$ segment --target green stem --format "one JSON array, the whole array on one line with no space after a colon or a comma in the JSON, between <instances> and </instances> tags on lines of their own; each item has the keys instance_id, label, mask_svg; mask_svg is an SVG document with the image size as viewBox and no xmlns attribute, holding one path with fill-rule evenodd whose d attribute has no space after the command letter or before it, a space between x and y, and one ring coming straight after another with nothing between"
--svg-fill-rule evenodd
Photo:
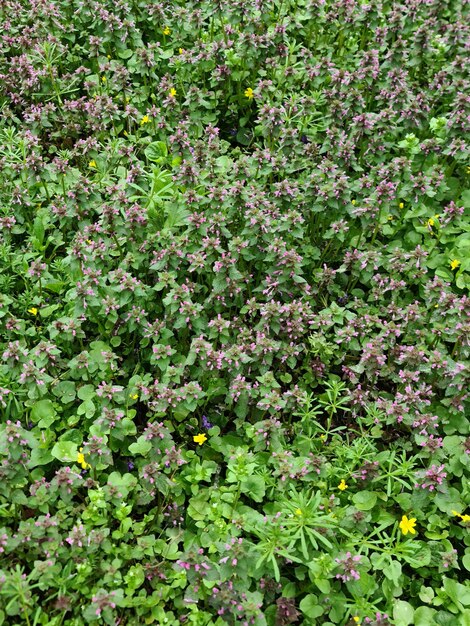
<instances>
[{"instance_id":1,"label":"green stem","mask_svg":"<svg viewBox=\"0 0 470 626\"><path fill-rule=\"evenodd\" d=\"M68 201L67 200L65 182L65 175L62 175L61 179L61 183L63 194L64 202Z\"/></svg>"}]
</instances>

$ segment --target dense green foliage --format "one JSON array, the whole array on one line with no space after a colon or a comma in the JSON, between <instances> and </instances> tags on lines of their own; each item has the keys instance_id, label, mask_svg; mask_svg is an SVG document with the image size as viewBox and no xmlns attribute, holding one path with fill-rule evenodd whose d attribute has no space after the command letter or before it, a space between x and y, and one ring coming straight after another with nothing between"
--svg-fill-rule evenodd
<instances>
[{"instance_id":1,"label":"dense green foliage","mask_svg":"<svg viewBox=\"0 0 470 626\"><path fill-rule=\"evenodd\" d=\"M466 626L470 625L470 501L469 362L470 208L466 52L469 26L460 1L250 0L139 1L5 0L1 1L0 76L0 625L146 624L208 626L365 625Z\"/></svg>"}]
</instances>

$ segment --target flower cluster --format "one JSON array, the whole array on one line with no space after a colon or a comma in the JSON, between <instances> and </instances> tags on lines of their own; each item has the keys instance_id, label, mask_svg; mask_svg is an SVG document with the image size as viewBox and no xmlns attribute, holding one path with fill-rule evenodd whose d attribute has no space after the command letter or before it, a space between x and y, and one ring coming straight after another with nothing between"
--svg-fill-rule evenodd
<instances>
[{"instance_id":1,"label":"flower cluster","mask_svg":"<svg viewBox=\"0 0 470 626\"><path fill-rule=\"evenodd\" d=\"M0 54L0 622L35 624L179 624L273 626L313 624L467 623L470 556L467 538L470 464L469 409L469 272L468 25L463 1L409 0L358 3L351 0L179 0L151 3L99 0L81 3L64 0L3 0Z\"/></svg>"}]
</instances>

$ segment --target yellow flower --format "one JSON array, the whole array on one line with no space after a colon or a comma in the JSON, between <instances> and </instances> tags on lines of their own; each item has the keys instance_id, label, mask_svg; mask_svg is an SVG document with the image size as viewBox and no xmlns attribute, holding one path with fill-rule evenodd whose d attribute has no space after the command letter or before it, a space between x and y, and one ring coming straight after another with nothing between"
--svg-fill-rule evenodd
<instances>
[{"instance_id":1,"label":"yellow flower","mask_svg":"<svg viewBox=\"0 0 470 626\"><path fill-rule=\"evenodd\" d=\"M348 486L343 478L338 486L338 489L342 491L343 491L348 488Z\"/></svg>"},{"instance_id":2,"label":"yellow flower","mask_svg":"<svg viewBox=\"0 0 470 626\"><path fill-rule=\"evenodd\" d=\"M140 123L140 125L143 125L150 122L150 119L148 115L144 115L141 120Z\"/></svg>"},{"instance_id":3,"label":"yellow flower","mask_svg":"<svg viewBox=\"0 0 470 626\"><path fill-rule=\"evenodd\" d=\"M353 621L359 624L360 622L360 618L358 616L354 616L353 619Z\"/></svg>"},{"instance_id":4,"label":"yellow flower","mask_svg":"<svg viewBox=\"0 0 470 626\"><path fill-rule=\"evenodd\" d=\"M96 168L96 162L93 160L91 160L88 165L89 165L90 168Z\"/></svg>"},{"instance_id":5,"label":"yellow flower","mask_svg":"<svg viewBox=\"0 0 470 626\"><path fill-rule=\"evenodd\" d=\"M178 50L178 51L180 55L183 54L184 50L181 46Z\"/></svg>"},{"instance_id":6,"label":"yellow flower","mask_svg":"<svg viewBox=\"0 0 470 626\"><path fill-rule=\"evenodd\" d=\"M388 221L392 221L393 220L393 216L392 215L388 215L387 219Z\"/></svg>"},{"instance_id":7,"label":"yellow flower","mask_svg":"<svg viewBox=\"0 0 470 626\"><path fill-rule=\"evenodd\" d=\"M28 313L32 314L32 315L36 316L38 312L38 309L35 307L30 307L32 308L28 309Z\"/></svg>"},{"instance_id":8,"label":"yellow flower","mask_svg":"<svg viewBox=\"0 0 470 626\"><path fill-rule=\"evenodd\" d=\"M351 204L356 205L356 201L354 198L352 201L351 199Z\"/></svg>"},{"instance_id":9,"label":"yellow flower","mask_svg":"<svg viewBox=\"0 0 470 626\"><path fill-rule=\"evenodd\" d=\"M77 463L81 465L82 469L89 469L91 466L87 463L86 463L84 455L82 452L83 448L80 448L79 452L77 454Z\"/></svg>"},{"instance_id":10,"label":"yellow flower","mask_svg":"<svg viewBox=\"0 0 470 626\"><path fill-rule=\"evenodd\" d=\"M138 399L138 394L130 394L130 396L129 397L134 400Z\"/></svg>"},{"instance_id":11,"label":"yellow flower","mask_svg":"<svg viewBox=\"0 0 470 626\"><path fill-rule=\"evenodd\" d=\"M170 98L174 98L175 97L177 93L176 89L172 87L169 91L169 96Z\"/></svg>"},{"instance_id":12,"label":"yellow flower","mask_svg":"<svg viewBox=\"0 0 470 626\"><path fill-rule=\"evenodd\" d=\"M111 55L108 54L107 57L109 59L111 59Z\"/></svg>"},{"instance_id":13,"label":"yellow flower","mask_svg":"<svg viewBox=\"0 0 470 626\"><path fill-rule=\"evenodd\" d=\"M433 218L429 218L427 222L428 226L432 228L434 226L435 222Z\"/></svg>"},{"instance_id":14,"label":"yellow flower","mask_svg":"<svg viewBox=\"0 0 470 626\"><path fill-rule=\"evenodd\" d=\"M302 510L299 508L297 508L294 513L296 514L294 515L301 516L302 514Z\"/></svg>"},{"instance_id":15,"label":"yellow flower","mask_svg":"<svg viewBox=\"0 0 470 626\"><path fill-rule=\"evenodd\" d=\"M204 434L200 434L193 436L193 441L198 444L202 446L204 442L207 441L207 436Z\"/></svg>"},{"instance_id":16,"label":"yellow flower","mask_svg":"<svg viewBox=\"0 0 470 626\"><path fill-rule=\"evenodd\" d=\"M249 87L244 91L245 98L246 97L250 100L252 100L254 96L253 88Z\"/></svg>"},{"instance_id":17,"label":"yellow flower","mask_svg":"<svg viewBox=\"0 0 470 626\"><path fill-rule=\"evenodd\" d=\"M413 535L414 534L416 534L416 530L414 528L416 524L416 518L410 518L410 519L405 515L403 515L401 521L399 525L401 532L405 535L409 533Z\"/></svg>"},{"instance_id":18,"label":"yellow flower","mask_svg":"<svg viewBox=\"0 0 470 626\"><path fill-rule=\"evenodd\" d=\"M450 264L451 269L453 270L457 269L460 265L461 264L459 260L455 259L451 261Z\"/></svg>"},{"instance_id":19,"label":"yellow flower","mask_svg":"<svg viewBox=\"0 0 470 626\"><path fill-rule=\"evenodd\" d=\"M171 29L167 26L165 26L163 30L163 34L165 35L169 35L171 31Z\"/></svg>"},{"instance_id":20,"label":"yellow flower","mask_svg":"<svg viewBox=\"0 0 470 626\"><path fill-rule=\"evenodd\" d=\"M462 522L466 523L470 522L470 515L466 514L463 515L454 510L452 510L452 514L460 518Z\"/></svg>"},{"instance_id":21,"label":"yellow flower","mask_svg":"<svg viewBox=\"0 0 470 626\"><path fill-rule=\"evenodd\" d=\"M404 208L404 203L402 202L399 203L399 208L402 209Z\"/></svg>"},{"instance_id":22,"label":"yellow flower","mask_svg":"<svg viewBox=\"0 0 470 626\"><path fill-rule=\"evenodd\" d=\"M107 80L105 76L102 76L101 79L102 82L105 83L106 83Z\"/></svg>"}]
</instances>

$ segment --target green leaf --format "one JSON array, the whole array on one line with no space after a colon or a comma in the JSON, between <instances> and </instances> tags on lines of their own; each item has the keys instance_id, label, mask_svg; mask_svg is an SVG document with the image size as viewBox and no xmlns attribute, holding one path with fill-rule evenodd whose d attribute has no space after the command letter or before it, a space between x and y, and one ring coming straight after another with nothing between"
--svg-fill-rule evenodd
<instances>
[{"instance_id":1,"label":"green leaf","mask_svg":"<svg viewBox=\"0 0 470 626\"><path fill-rule=\"evenodd\" d=\"M108 484L115 488L121 495L123 499L126 498L129 492L137 483L137 479L132 475L128 473L122 475L118 472L112 472L108 477Z\"/></svg>"},{"instance_id":2,"label":"green leaf","mask_svg":"<svg viewBox=\"0 0 470 626\"><path fill-rule=\"evenodd\" d=\"M468 553L467 553L463 556L462 561L463 566L468 570L466 571L470 571L470 552Z\"/></svg>"},{"instance_id":3,"label":"green leaf","mask_svg":"<svg viewBox=\"0 0 470 626\"><path fill-rule=\"evenodd\" d=\"M414 626L433 626L438 623L434 619L434 615L437 615L435 610L425 606L421 606L416 609L414 616Z\"/></svg>"},{"instance_id":4,"label":"green leaf","mask_svg":"<svg viewBox=\"0 0 470 626\"><path fill-rule=\"evenodd\" d=\"M316 596L312 594L309 594L303 598L299 605L300 609L305 616L311 619L314 619L322 615L324 611L322 607L318 604L318 600Z\"/></svg>"},{"instance_id":5,"label":"green leaf","mask_svg":"<svg viewBox=\"0 0 470 626\"><path fill-rule=\"evenodd\" d=\"M60 398L63 404L68 404L74 400L76 396L75 385L72 381L62 381L52 388L52 391L55 396Z\"/></svg>"},{"instance_id":6,"label":"green leaf","mask_svg":"<svg viewBox=\"0 0 470 626\"><path fill-rule=\"evenodd\" d=\"M246 392L242 392L240 395L238 400L235 405L234 410L236 415L240 418L245 418L248 413L248 395Z\"/></svg>"},{"instance_id":7,"label":"green leaf","mask_svg":"<svg viewBox=\"0 0 470 626\"><path fill-rule=\"evenodd\" d=\"M415 540L414 542L412 539L408 545L409 552L403 553L402 557L404 561L405 561L414 568L424 567L430 564L431 560L431 551L428 545L424 542Z\"/></svg>"},{"instance_id":8,"label":"green leaf","mask_svg":"<svg viewBox=\"0 0 470 626\"><path fill-rule=\"evenodd\" d=\"M66 284L65 282L55 281L53 282L49 282L45 284L44 283L43 289L54 292L55 293L60 293Z\"/></svg>"},{"instance_id":9,"label":"green leaf","mask_svg":"<svg viewBox=\"0 0 470 626\"><path fill-rule=\"evenodd\" d=\"M331 587L330 581L327 579L323 579L315 578L313 582L318 588L322 593L326 594L330 593Z\"/></svg>"},{"instance_id":10,"label":"green leaf","mask_svg":"<svg viewBox=\"0 0 470 626\"><path fill-rule=\"evenodd\" d=\"M90 400L88 400L83 402L78 406L77 410L77 414L80 415L84 415L88 418L92 417L95 413L96 409L94 403Z\"/></svg>"},{"instance_id":11,"label":"green leaf","mask_svg":"<svg viewBox=\"0 0 470 626\"><path fill-rule=\"evenodd\" d=\"M45 230L43 222L41 217L39 215L34 221L32 232L37 241L40 247L41 246L42 246L44 240Z\"/></svg>"},{"instance_id":12,"label":"green leaf","mask_svg":"<svg viewBox=\"0 0 470 626\"><path fill-rule=\"evenodd\" d=\"M353 495L352 499L357 509L361 511L367 511L373 508L377 501L377 497L376 493L368 491L362 491Z\"/></svg>"},{"instance_id":13,"label":"green leaf","mask_svg":"<svg viewBox=\"0 0 470 626\"><path fill-rule=\"evenodd\" d=\"M49 317L55 311L60 308L60 304L54 304L56 305L51 305L40 309L39 312L40 316L43 318Z\"/></svg>"},{"instance_id":14,"label":"green leaf","mask_svg":"<svg viewBox=\"0 0 470 626\"><path fill-rule=\"evenodd\" d=\"M168 153L168 149L166 143L161 141L157 141L150 144L144 151L145 155L149 161L156 162L162 162L167 157Z\"/></svg>"},{"instance_id":15,"label":"green leaf","mask_svg":"<svg viewBox=\"0 0 470 626\"><path fill-rule=\"evenodd\" d=\"M79 398L84 401L93 399L95 396L95 389L93 385L92 385L86 384L88 385L84 385L78 389L77 394L78 398Z\"/></svg>"},{"instance_id":16,"label":"green leaf","mask_svg":"<svg viewBox=\"0 0 470 626\"><path fill-rule=\"evenodd\" d=\"M434 591L432 587L426 587L423 585L420 590L419 593L419 597L421 601L427 603L431 603L434 597Z\"/></svg>"},{"instance_id":17,"label":"green leaf","mask_svg":"<svg viewBox=\"0 0 470 626\"><path fill-rule=\"evenodd\" d=\"M38 466L45 465L53 461L53 457L50 451L43 448L34 448L31 452L30 458L28 464L28 468L32 469Z\"/></svg>"},{"instance_id":18,"label":"green leaf","mask_svg":"<svg viewBox=\"0 0 470 626\"><path fill-rule=\"evenodd\" d=\"M260 502L263 500L265 493L265 482L262 476L253 475L243 480L241 484L242 493L246 493L256 502Z\"/></svg>"},{"instance_id":19,"label":"green leaf","mask_svg":"<svg viewBox=\"0 0 470 626\"><path fill-rule=\"evenodd\" d=\"M470 588L465 586L450 578L444 577L443 582L443 586L445 591L449 597L454 603L458 607L462 605L466 606L470 605Z\"/></svg>"},{"instance_id":20,"label":"green leaf","mask_svg":"<svg viewBox=\"0 0 470 626\"><path fill-rule=\"evenodd\" d=\"M411 604L405 601L398 600L395 603L393 611L393 617L395 621L395 626L408 626L413 623L414 617L414 610Z\"/></svg>"},{"instance_id":21,"label":"green leaf","mask_svg":"<svg viewBox=\"0 0 470 626\"><path fill-rule=\"evenodd\" d=\"M76 462L77 458L78 451L78 447L76 443L69 441L60 441L56 443L51 451L51 455L61 461L66 462Z\"/></svg>"},{"instance_id":22,"label":"green leaf","mask_svg":"<svg viewBox=\"0 0 470 626\"><path fill-rule=\"evenodd\" d=\"M142 585L145 579L145 575L143 570L142 565L138 564L139 565L134 565L130 567L128 573L125 575L124 580L128 586L130 590L134 590Z\"/></svg>"},{"instance_id":23,"label":"green leaf","mask_svg":"<svg viewBox=\"0 0 470 626\"><path fill-rule=\"evenodd\" d=\"M208 511L209 506L207 502L207 496L203 495L199 495L191 498L190 501L187 512L188 512L189 517L196 521L201 521L206 519Z\"/></svg>"},{"instance_id":24,"label":"green leaf","mask_svg":"<svg viewBox=\"0 0 470 626\"><path fill-rule=\"evenodd\" d=\"M137 442L130 445L128 449L131 454L136 455L140 454L140 455L144 456L151 450L152 446L150 442L146 440L142 437L140 437Z\"/></svg>"},{"instance_id":25,"label":"green leaf","mask_svg":"<svg viewBox=\"0 0 470 626\"><path fill-rule=\"evenodd\" d=\"M55 421L55 417L57 413L55 409L51 400L45 399L36 402L31 409L31 420L36 423L40 422L39 426L42 428L47 428Z\"/></svg>"},{"instance_id":26,"label":"green leaf","mask_svg":"<svg viewBox=\"0 0 470 626\"><path fill-rule=\"evenodd\" d=\"M402 573L401 564L397 561L391 559L389 563L383 568L383 572L386 577L390 580L397 586L399 585L399 579Z\"/></svg>"}]
</instances>

